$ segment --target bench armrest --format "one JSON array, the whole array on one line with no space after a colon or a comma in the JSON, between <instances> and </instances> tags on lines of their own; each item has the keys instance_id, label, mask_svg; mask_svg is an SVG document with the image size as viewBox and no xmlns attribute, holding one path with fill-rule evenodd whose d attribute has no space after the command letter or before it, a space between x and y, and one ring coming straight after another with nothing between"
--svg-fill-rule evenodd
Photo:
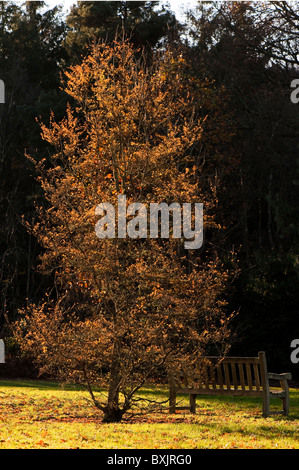
<instances>
[{"instance_id":1,"label":"bench armrest","mask_svg":"<svg viewBox=\"0 0 299 470\"><path fill-rule=\"evenodd\" d=\"M281 380L291 380L292 378L292 377L291 373L284 373L280 374L274 373L268 373L268 379Z\"/></svg>"}]
</instances>

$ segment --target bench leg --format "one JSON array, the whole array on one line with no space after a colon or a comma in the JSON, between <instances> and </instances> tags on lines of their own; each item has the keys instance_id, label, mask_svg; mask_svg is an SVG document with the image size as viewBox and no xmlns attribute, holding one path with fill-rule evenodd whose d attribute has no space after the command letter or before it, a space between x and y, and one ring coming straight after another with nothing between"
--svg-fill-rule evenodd
<instances>
[{"instance_id":1,"label":"bench leg","mask_svg":"<svg viewBox=\"0 0 299 470\"><path fill-rule=\"evenodd\" d=\"M283 411L284 415L288 416L289 412L289 402L287 398L288 397L286 397L282 399L283 407Z\"/></svg>"},{"instance_id":2,"label":"bench leg","mask_svg":"<svg viewBox=\"0 0 299 470\"><path fill-rule=\"evenodd\" d=\"M176 392L175 387L172 383L170 387L169 400L169 412L170 414L174 414L175 413L176 405Z\"/></svg>"},{"instance_id":3,"label":"bench leg","mask_svg":"<svg viewBox=\"0 0 299 470\"><path fill-rule=\"evenodd\" d=\"M263 417L268 417L270 413L270 395L267 393L265 393L263 399Z\"/></svg>"},{"instance_id":4,"label":"bench leg","mask_svg":"<svg viewBox=\"0 0 299 470\"><path fill-rule=\"evenodd\" d=\"M282 398L282 406L284 415L288 416L289 412L289 391L287 388L285 391L285 395L286 394L284 398Z\"/></svg>"},{"instance_id":5,"label":"bench leg","mask_svg":"<svg viewBox=\"0 0 299 470\"><path fill-rule=\"evenodd\" d=\"M196 399L197 395L195 394L190 394L190 411L191 413L195 413L196 411Z\"/></svg>"},{"instance_id":6,"label":"bench leg","mask_svg":"<svg viewBox=\"0 0 299 470\"><path fill-rule=\"evenodd\" d=\"M285 397L283 398L282 399L283 409L284 415L288 416L289 412L289 387L287 382L285 381L281 381L281 386L285 393Z\"/></svg>"}]
</instances>

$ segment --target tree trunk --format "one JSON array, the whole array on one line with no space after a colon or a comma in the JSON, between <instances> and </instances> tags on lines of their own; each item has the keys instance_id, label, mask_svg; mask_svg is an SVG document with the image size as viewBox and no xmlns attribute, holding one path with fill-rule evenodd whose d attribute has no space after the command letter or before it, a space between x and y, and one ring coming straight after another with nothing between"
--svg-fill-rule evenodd
<instances>
[{"instance_id":1,"label":"tree trunk","mask_svg":"<svg viewBox=\"0 0 299 470\"><path fill-rule=\"evenodd\" d=\"M104 411L104 422L118 422L122 420L123 410L119 406L119 397L120 375L120 361L119 348L118 344L114 344L113 355L110 372L109 385L107 405Z\"/></svg>"},{"instance_id":2,"label":"tree trunk","mask_svg":"<svg viewBox=\"0 0 299 470\"><path fill-rule=\"evenodd\" d=\"M105 407L104 413L103 422L108 423L114 423L119 422L122 420L123 412L119 407L109 407L109 405L107 405L106 409Z\"/></svg>"}]
</instances>

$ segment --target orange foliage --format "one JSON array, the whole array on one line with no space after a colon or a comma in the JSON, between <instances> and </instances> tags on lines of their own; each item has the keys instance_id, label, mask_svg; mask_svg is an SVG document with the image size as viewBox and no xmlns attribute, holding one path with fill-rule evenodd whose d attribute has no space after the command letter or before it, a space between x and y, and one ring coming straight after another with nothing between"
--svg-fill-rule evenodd
<instances>
[{"instance_id":1,"label":"orange foliage","mask_svg":"<svg viewBox=\"0 0 299 470\"><path fill-rule=\"evenodd\" d=\"M18 325L17 335L25 350L32 352L46 371L86 383L96 406L102 410L106 421L118 421L133 404L135 394L145 381L182 362L192 361L211 344L216 343L226 348L229 337L228 320L225 314L225 303L221 298L226 288L228 276L218 261L200 250L186 252L181 239L98 239L95 234L95 206L104 201L116 204L118 193L125 193L128 203L141 202L147 205L151 202L204 202L204 228L217 229L213 221L215 193L202 191L191 150L193 144L201 139L202 123L197 119L192 99L182 73L184 61L174 62L170 53L155 57L151 66L147 65L141 53L137 54L128 43L115 41L112 45L99 44L93 47L90 54L81 64L66 71L66 91L77 103L75 108L68 106L65 118L58 124L52 114L50 126L41 125L43 138L55 148L50 164L44 160L36 164L41 184L48 202L48 208L39 210L40 220L32 229L45 250L40 263L43 270L55 273L60 299L37 306L31 305ZM100 402L93 394L92 383L108 385L107 402ZM120 393L125 398L120 405Z\"/></svg>"}]
</instances>

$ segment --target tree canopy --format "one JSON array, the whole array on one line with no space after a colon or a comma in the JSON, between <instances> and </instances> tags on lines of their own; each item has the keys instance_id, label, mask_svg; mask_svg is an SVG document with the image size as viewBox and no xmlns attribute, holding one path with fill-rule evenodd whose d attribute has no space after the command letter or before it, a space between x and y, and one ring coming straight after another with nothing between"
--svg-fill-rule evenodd
<instances>
[{"instance_id":1,"label":"tree canopy","mask_svg":"<svg viewBox=\"0 0 299 470\"><path fill-rule=\"evenodd\" d=\"M193 170L183 171L182 162L188 168L195 163L190 152L194 142L201 139L201 123L196 114L181 71L183 66L166 53L154 59L150 70L143 58L136 57L133 47L126 42L116 42L93 46L91 53L79 66L74 66L66 73L67 81L66 91L76 102L75 110L68 106L66 118L57 124L52 116L50 127L42 126L43 138L55 148L50 168L45 167L49 160L36 163L49 208L40 211L40 217L33 230L45 250L42 260L43 270L55 270L57 284L61 293L54 305L30 306L19 324L24 334L23 346L35 353L45 369L86 383L90 392L93 383L107 382L108 396L106 404L94 399L95 405L102 410L106 421L118 421L133 404L136 392L148 380L182 362L192 363L206 348L217 345L220 350L225 349L229 338L228 321L224 310L225 300L223 296L229 275L215 255L204 260L198 248L187 254L181 239L140 238L140 226L133 239L129 237L96 239L95 230L95 208L99 202L109 201L116 206L119 194L125 195L128 203L142 203L148 208L151 202L178 203L201 201L205 205L205 228L216 229L213 218L214 193L203 192ZM122 405L119 394L125 397Z\"/></svg>"}]
</instances>

